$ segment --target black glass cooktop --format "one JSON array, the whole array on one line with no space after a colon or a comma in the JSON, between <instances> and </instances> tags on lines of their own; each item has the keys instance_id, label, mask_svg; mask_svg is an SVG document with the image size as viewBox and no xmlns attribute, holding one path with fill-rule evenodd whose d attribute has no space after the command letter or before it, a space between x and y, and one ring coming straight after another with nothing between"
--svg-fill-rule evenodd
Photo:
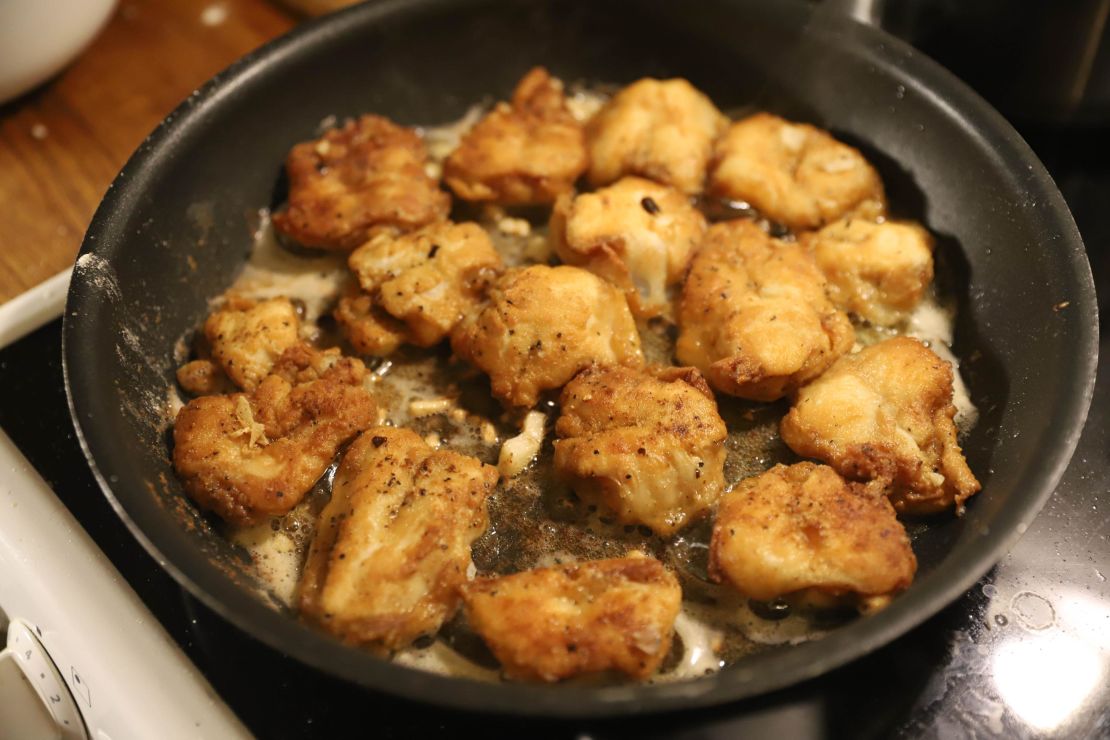
<instances>
[{"instance_id":1,"label":"black glass cooktop","mask_svg":"<svg viewBox=\"0 0 1110 740\"><path fill-rule=\"evenodd\" d=\"M1107 736L1110 732L1110 429L1110 372L1102 362L1090 417L1070 467L1056 493L1013 551L969 592L930 621L881 650L821 678L772 695L715 709L609 722L569 723L508 719L442 710L372 693L325 676L270 649L231 626L188 595L149 557L117 518L93 480L73 435L64 393L60 363L60 322L54 322L0 353L0 424L55 489L59 496L247 727L260 737L337 737L353 730L378 737L453 736L472 731L486 736L596 738L623 736L697 738L752 736L794 738L831 737ZM1105 133L1025 132L1056 177L1084 234L1105 311L1110 280L1110 160L1104 153ZM1104 355L1110 354L1110 338L1104 328L1101 345Z\"/></svg>"}]
</instances>

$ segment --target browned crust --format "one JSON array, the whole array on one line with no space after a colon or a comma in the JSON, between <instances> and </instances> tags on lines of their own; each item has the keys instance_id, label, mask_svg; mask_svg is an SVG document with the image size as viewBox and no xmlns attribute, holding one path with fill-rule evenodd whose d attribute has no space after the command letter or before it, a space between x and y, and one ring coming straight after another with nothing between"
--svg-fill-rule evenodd
<instances>
[{"instance_id":1,"label":"browned crust","mask_svg":"<svg viewBox=\"0 0 1110 740\"><path fill-rule=\"evenodd\" d=\"M493 201L510 204L549 203L573 189L574 182L588 167L584 130L567 108L562 83L540 66L527 73L518 84L510 104L499 104L465 136L456 150L450 154L444 165L444 180L461 199L472 201Z\"/></svg>"},{"instance_id":2,"label":"browned crust","mask_svg":"<svg viewBox=\"0 0 1110 740\"><path fill-rule=\"evenodd\" d=\"M362 384L366 369L360 361L343 357L324 367L321 359L336 357L302 345L285 351L272 372L253 392L195 398L179 411L175 424L173 462L185 490L203 508L213 511L227 522L244 527L287 512L303 499L345 441L374 422L376 402ZM241 415L243 401L266 438L252 442ZM249 461L265 457L271 461L265 476L257 473Z\"/></svg>"},{"instance_id":3,"label":"browned crust","mask_svg":"<svg viewBox=\"0 0 1110 740\"><path fill-rule=\"evenodd\" d=\"M677 580L658 560L639 555L536 569L508 576L476 579L462 587L469 622L482 637L510 677L521 680L553 682L584 674L615 670L639 681L655 673L670 648L674 621L681 606L681 590Z\"/></svg>"},{"instance_id":4,"label":"browned crust","mask_svg":"<svg viewBox=\"0 0 1110 740\"><path fill-rule=\"evenodd\" d=\"M364 115L324 134L318 139L297 144L291 150L286 161L289 188L288 207L272 216L273 227L307 247L335 250L350 250L365 242L374 229L392 227L407 230L447 218L451 199L425 171L428 157L424 144L415 131L395 124L382 116Z\"/></svg>"},{"instance_id":5,"label":"browned crust","mask_svg":"<svg viewBox=\"0 0 1110 740\"><path fill-rule=\"evenodd\" d=\"M422 634L433 634L457 611L461 586L466 582L472 542L489 526L485 503L498 481L497 470L474 459L448 450L435 450L409 429L375 426L361 435L348 450L336 476L332 499L321 513L317 533L310 549L299 591L299 602L303 613L327 630L349 642L383 650L401 650Z\"/></svg>"},{"instance_id":6,"label":"browned crust","mask_svg":"<svg viewBox=\"0 0 1110 740\"><path fill-rule=\"evenodd\" d=\"M718 583L728 583L750 598L768 600L785 596L827 604L848 602L865 607L874 603L872 597L888 597L909 587L916 570L916 560L908 537L880 486L846 482L829 466L805 462L788 466L779 464L762 474L742 481L720 501L709 550L709 576ZM738 557L756 561L758 568L735 562ZM736 537L742 540L741 550L735 548ZM775 576L767 577L769 570L776 570ZM807 573L799 573L799 567L807 568Z\"/></svg>"}]
</instances>

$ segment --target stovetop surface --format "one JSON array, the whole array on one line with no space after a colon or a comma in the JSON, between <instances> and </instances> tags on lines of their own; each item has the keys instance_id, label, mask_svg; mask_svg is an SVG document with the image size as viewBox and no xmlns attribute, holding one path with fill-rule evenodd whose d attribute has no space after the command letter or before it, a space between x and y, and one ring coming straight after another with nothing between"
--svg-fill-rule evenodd
<instances>
[{"instance_id":1,"label":"stovetop surface","mask_svg":"<svg viewBox=\"0 0 1110 740\"><path fill-rule=\"evenodd\" d=\"M385 738L480 732L487 736L603 738L617 736L704 738L752 735L785 737L994 736L1104 736L1110 733L1110 442L1110 372L1102 362L1089 420L1070 466L1058 490L1016 547L969 592L929 621L883 649L823 677L768 696L715 709L615 721L579 723L498 718L433 708L378 694L330 678L268 648L232 626L182 590L143 549L117 517L93 479L73 434L63 387L60 354L60 320L0 352L0 423L174 638L251 731L261 737L331 737L354 728ZM1110 163L1101 152L1102 134L1026 133L1065 193L1088 246L1104 309L1110 290ZM1110 356L1110 338L1104 328L1100 347Z\"/></svg>"}]
</instances>

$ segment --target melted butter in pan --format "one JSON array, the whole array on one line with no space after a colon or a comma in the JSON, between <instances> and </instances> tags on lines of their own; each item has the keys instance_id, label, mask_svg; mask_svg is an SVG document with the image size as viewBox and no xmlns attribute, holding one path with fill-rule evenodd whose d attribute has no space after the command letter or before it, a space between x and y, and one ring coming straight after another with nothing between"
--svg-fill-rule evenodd
<instances>
[{"instance_id":1,"label":"melted butter in pan","mask_svg":"<svg viewBox=\"0 0 1110 740\"><path fill-rule=\"evenodd\" d=\"M537 407L547 415L548 434L535 461L516 477L501 482L488 501L490 528L472 547L476 573L504 574L571 561L622 556L633 548L655 555L675 570L683 586L684 601L671 654L654 682L691 679L715 671L748 655L776 645L797 643L823 636L839 617L750 603L725 587L709 582L706 569L711 522L697 521L668 541L642 527L620 525L604 512L585 504L554 479L551 431L559 410L549 398ZM375 365L373 384L388 424L412 427L431 444L446 447L496 465L501 442L519 433L519 417L504 414L490 395L486 379L451 359L447 346L427 350L407 348ZM264 213L250 261L232 289L248 297L290 296L304 303L306 325L326 316L349 280L341 255L307 256L291 254L278 245ZM275 600L291 608L295 604L296 588L318 514L330 494L330 474L290 514L259 526L229 532L230 539L249 553L258 577ZM763 404L722 396L717 399L729 431L725 472L729 485L779 464L799 460L778 437L778 423L789 407L786 402ZM500 680L496 663L460 614L439 633L394 656L398 663L434 672L477 680ZM977 417L950 349L954 312L935 296L925 300L904 326L891 331L856 326L861 347L899 333L919 337L956 368L955 399L961 432L969 431ZM511 214L489 208L471 213L458 213L456 219L475 218L484 224L508 265L548 261L545 214L527 211ZM649 362L672 364L676 329L660 321L640 327L644 350ZM473 111L454 125L424 130L437 164L478 117ZM324 323L310 338L325 346L337 340ZM728 217L758 215L742 208Z\"/></svg>"},{"instance_id":2,"label":"melted butter in pan","mask_svg":"<svg viewBox=\"0 0 1110 740\"><path fill-rule=\"evenodd\" d=\"M661 558L680 575L685 603L676 627L675 648L655 682L698 677L775 645L796 643L821 637L828 630L827 617L809 615L800 610L766 617L729 589L709 581L706 570L711 524L707 519L693 524L668 541L655 535L647 528L620 524L598 508L583 503L554 477L552 435L546 436L537 459L516 477L500 483L488 501L490 529L474 543L472 554L478 574L505 574L572 561L622 556L634 548ZM391 424L407 426L447 447L496 465L500 441L518 433L516 428L491 399L486 381L452 362L446 349L425 351L406 349L378 367L376 388ZM234 533L232 539L252 554L259 576L283 603L291 605L316 516L330 492L325 481L296 510L272 523ZM784 402L766 405L721 396L718 404L728 427L726 477L730 485L779 463L798 461L777 435L778 422L789 406ZM499 676L476 635L471 634L460 616L444 631L452 635L400 652L394 659L408 666L476 680L497 680ZM655 361L668 361L673 347L673 331L649 326L642 329L646 349ZM441 412L416 416L410 413L414 400L451 399ZM558 410L549 400L539 407L548 414L550 430ZM493 443L481 433L484 425L497 430Z\"/></svg>"}]
</instances>

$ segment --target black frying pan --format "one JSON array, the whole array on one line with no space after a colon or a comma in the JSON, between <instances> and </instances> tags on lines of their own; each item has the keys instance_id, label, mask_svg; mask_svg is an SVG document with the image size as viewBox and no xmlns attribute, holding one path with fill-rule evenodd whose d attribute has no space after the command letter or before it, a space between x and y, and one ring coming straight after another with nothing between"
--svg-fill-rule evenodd
<instances>
[{"instance_id":1,"label":"black frying pan","mask_svg":"<svg viewBox=\"0 0 1110 740\"><path fill-rule=\"evenodd\" d=\"M116 180L93 219L78 260L65 315L64 350L67 386L77 431L102 488L135 535L186 588L224 617L276 649L344 679L418 699L465 708L564 716L632 713L711 704L761 693L825 672L882 645L930 616L974 584L1023 532L1059 480L1076 443L1090 402L1097 349L1097 305L1083 245L1061 196L1032 151L997 114L943 69L881 32L794 3L715 0L695 4L649 0L614 2L412 0L368 4L306 26L244 59L192 95L144 142ZM624 83L645 75L687 77L725 109L753 103L796 119L816 122L862 148L884 177L895 214L919 218L940 236L939 257L955 275L961 305L955 346L982 417L964 449L984 488L963 518L940 517L914 541L920 566L917 582L881 614L848 624L820 641L762 652L714 676L683 684L594 688L482 684L421 673L381 661L301 624L260 597L241 558L184 497L172 473L158 411L174 369L173 345L206 315L206 301L227 287L248 252L251 214L271 203L283 159L290 145L311 136L323 116L379 112L409 124L451 121L484 95L505 98L523 71L542 63L564 78Z\"/></svg>"}]
</instances>

